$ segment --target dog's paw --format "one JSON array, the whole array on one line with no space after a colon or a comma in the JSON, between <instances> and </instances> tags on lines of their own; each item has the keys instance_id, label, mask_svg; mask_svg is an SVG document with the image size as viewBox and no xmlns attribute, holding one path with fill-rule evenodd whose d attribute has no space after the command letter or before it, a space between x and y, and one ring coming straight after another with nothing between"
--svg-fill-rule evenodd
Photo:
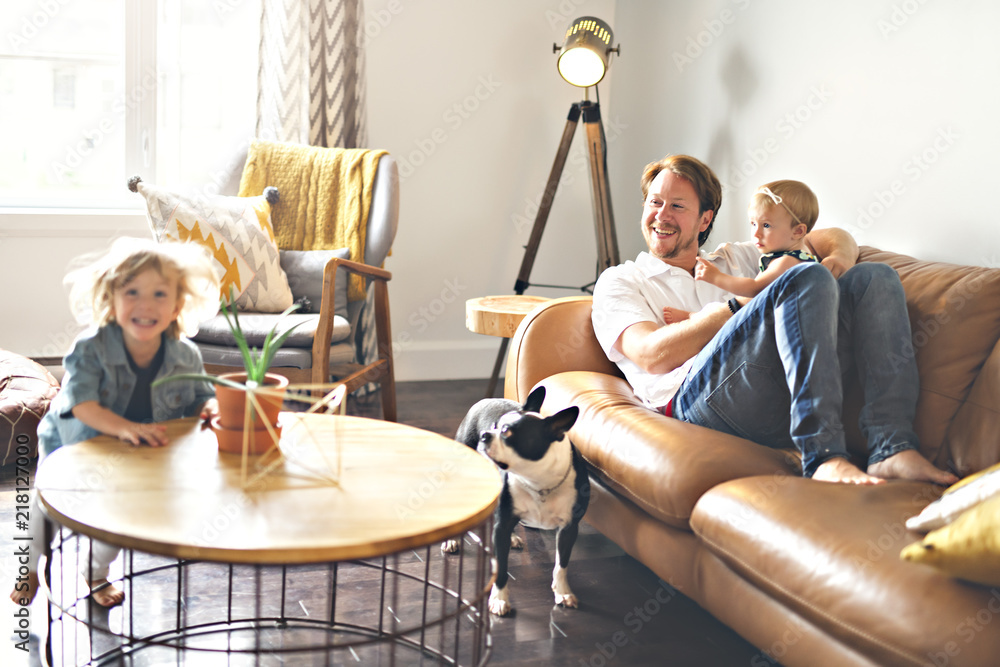
<instances>
[{"instance_id":1,"label":"dog's paw","mask_svg":"<svg viewBox=\"0 0 1000 667\"><path fill-rule=\"evenodd\" d=\"M453 554L458 552L460 548L461 544L461 539L456 538L454 539L449 539L442 542L440 547L443 554Z\"/></svg>"},{"instance_id":2,"label":"dog's paw","mask_svg":"<svg viewBox=\"0 0 1000 667\"><path fill-rule=\"evenodd\" d=\"M551 588L554 594L555 604L570 608L578 608L578 600L572 592L568 583L567 574L566 569L561 567L557 564L553 573L553 579Z\"/></svg>"},{"instance_id":3,"label":"dog's paw","mask_svg":"<svg viewBox=\"0 0 1000 667\"><path fill-rule=\"evenodd\" d=\"M516 534L512 534L511 539L511 548L516 549L523 549L525 543L524 539Z\"/></svg>"},{"instance_id":4,"label":"dog's paw","mask_svg":"<svg viewBox=\"0 0 1000 667\"><path fill-rule=\"evenodd\" d=\"M555 604L568 608L578 608L578 601L574 594L571 593L567 594L563 594L555 593Z\"/></svg>"},{"instance_id":5,"label":"dog's paw","mask_svg":"<svg viewBox=\"0 0 1000 667\"><path fill-rule=\"evenodd\" d=\"M509 601L509 597L506 587L503 589L499 589L494 585L491 591L488 603L489 611L495 615L500 616L507 616L512 610L512 606Z\"/></svg>"}]
</instances>

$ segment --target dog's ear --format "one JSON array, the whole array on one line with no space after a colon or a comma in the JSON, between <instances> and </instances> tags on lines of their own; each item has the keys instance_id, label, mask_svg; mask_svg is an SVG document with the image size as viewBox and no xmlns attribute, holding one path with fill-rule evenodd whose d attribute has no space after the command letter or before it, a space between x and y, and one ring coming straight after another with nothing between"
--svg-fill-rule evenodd
<instances>
[{"instance_id":1,"label":"dog's ear","mask_svg":"<svg viewBox=\"0 0 1000 667\"><path fill-rule=\"evenodd\" d=\"M572 406L561 411L549 417L544 420L547 426L551 429L555 440L561 440L567 431L573 426L579 415L579 408L576 406Z\"/></svg>"},{"instance_id":2,"label":"dog's ear","mask_svg":"<svg viewBox=\"0 0 1000 667\"><path fill-rule=\"evenodd\" d=\"M524 412L539 412L545 396L545 386L539 386L532 391L527 398L522 408Z\"/></svg>"}]
</instances>

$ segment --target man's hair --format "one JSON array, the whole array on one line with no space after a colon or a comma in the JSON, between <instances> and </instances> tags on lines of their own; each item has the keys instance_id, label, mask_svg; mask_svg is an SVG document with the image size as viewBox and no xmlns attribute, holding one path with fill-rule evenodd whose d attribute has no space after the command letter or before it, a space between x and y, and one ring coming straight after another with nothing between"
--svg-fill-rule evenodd
<instances>
[{"instance_id":1,"label":"man's hair","mask_svg":"<svg viewBox=\"0 0 1000 667\"><path fill-rule=\"evenodd\" d=\"M722 187L719 180L711 169L698 159L685 155L668 155L662 159L647 165L641 179L641 188L644 202L651 183L661 171L668 171L689 181L694 188L699 200L699 216L709 209L713 212L711 222L705 230L699 233L698 242L699 248L708 240L722 201Z\"/></svg>"},{"instance_id":2,"label":"man's hair","mask_svg":"<svg viewBox=\"0 0 1000 667\"><path fill-rule=\"evenodd\" d=\"M807 233L812 230L818 218L819 212L818 199L811 189L805 184L799 181L791 180L779 180L764 184L758 188L752 197L748 209L752 213L758 215L776 206L781 206L790 214L794 223L806 225Z\"/></svg>"}]
</instances>

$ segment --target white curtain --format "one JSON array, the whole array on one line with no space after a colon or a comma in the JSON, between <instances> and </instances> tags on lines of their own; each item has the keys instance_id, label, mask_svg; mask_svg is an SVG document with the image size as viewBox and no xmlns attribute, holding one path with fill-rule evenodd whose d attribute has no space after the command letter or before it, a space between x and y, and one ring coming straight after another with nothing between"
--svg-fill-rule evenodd
<instances>
[{"instance_id":1,"label":"white curtain","mask_svg":"<svg viewBox=\"0 0 1000 667\"><path fill-rule=\"evenodd\" d=\"M258 78L257 138L330 147L367 148L363 15L363 0L263 0Z\"/></svg>"}]
</instances>

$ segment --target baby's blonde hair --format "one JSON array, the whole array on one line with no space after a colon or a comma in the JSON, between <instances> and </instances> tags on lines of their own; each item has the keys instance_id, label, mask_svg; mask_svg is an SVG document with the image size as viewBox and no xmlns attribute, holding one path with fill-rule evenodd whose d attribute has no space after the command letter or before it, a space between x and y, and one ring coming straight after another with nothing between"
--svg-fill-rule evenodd
<instances>
[{"instance_id":1,"label":"baby's blonde hair","mask_svg":"<svg viewBox=\"0 0 1000 667\"><path fill-rule=\"evenodd\" d=\"M220 283L207 250L198 244L169 242L159 243L149 239L122 237L114 241L108 251L98 256L88 255L76 260L84 265L69 272L64 281L70 285L70 307L80 324L104 326L114 321L113 302L115 291L122 288L142 272L152 268L165 279L174 274L177 278L179 314L165 332L172 338L194 335L198 330L199 323L215 315L219 308Z\"/></svg>"},{"instance_id":2,"label":"baby's blonde hair","mask_svg":"<svg viewBox=\"0 0 1000 667\"><path fill-rule=\"evenodd\" d=\"M752 215L758 215L776 206L782 206L791 216L793 223L806 225L807 233L812 230L818 218L819 212L818 199L811 189L805 184L799 181L791 180L780 180L767 183L758 188L751 199L748 209Z\"/></svg>"}]
</instances>

